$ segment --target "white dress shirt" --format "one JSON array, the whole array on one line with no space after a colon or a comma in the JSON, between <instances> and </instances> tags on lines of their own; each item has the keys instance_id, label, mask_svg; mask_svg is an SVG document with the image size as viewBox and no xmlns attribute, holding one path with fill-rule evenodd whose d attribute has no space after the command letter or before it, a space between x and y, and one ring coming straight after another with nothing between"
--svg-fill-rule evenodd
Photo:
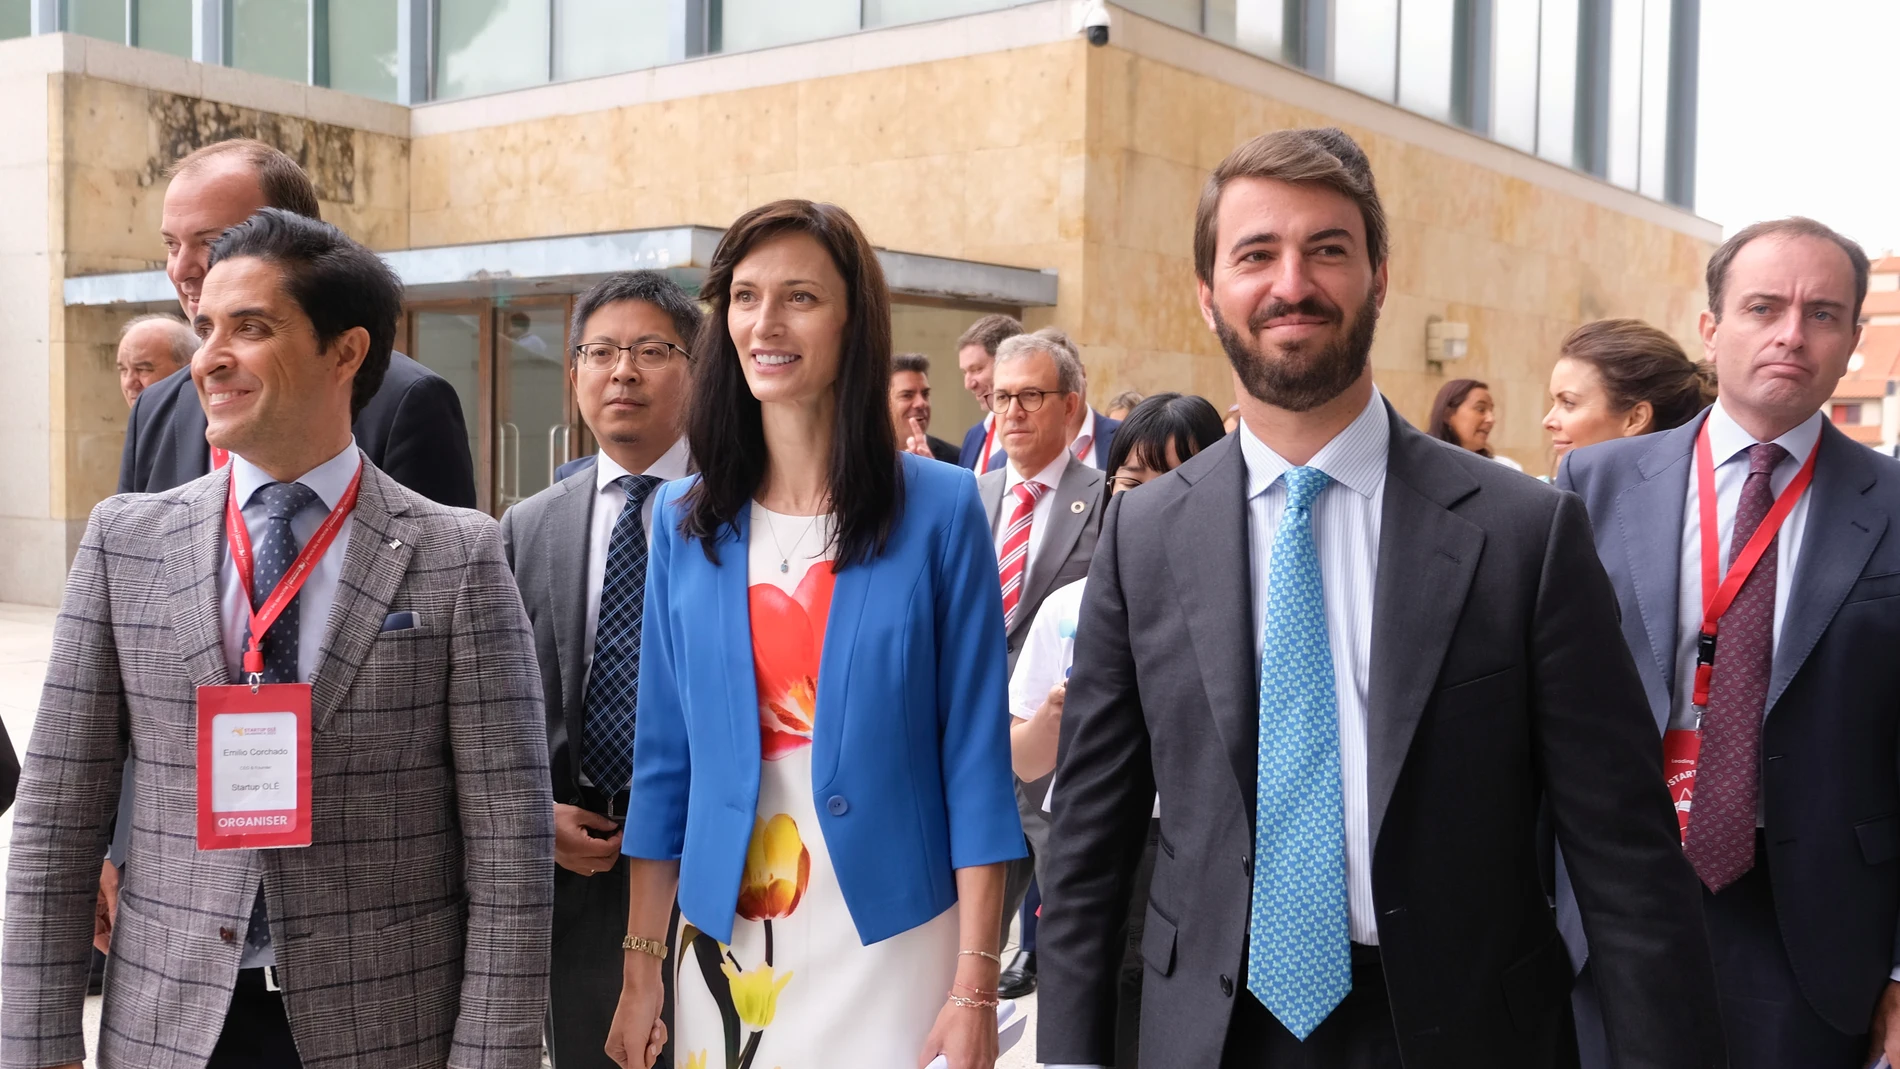
<instances>
[{"instance_id":1,"label":"white dress shirt","mask_svg":"<svg viewBox=\"0 0 1900 1069\"><path fill-rule=\"evenodd\" d=\"M297 681L309 683L327 638L328 625L347 552L353 523L344 522L322 557L312 566L297 596L298 638ZM301 550L334 509L361 466L361 456L353 439L339 454L295 480L315 493L318 499L291 517L290 526ZM251 621L246 596L227 537L224 541L218 584L222 644L233 683L242 678L242 658ZM258 489L277 480L237 454L230 455L231 484L253 546L259 545L265 534L266 508L252 499ZM275 966L274 949L266 938L263 946L246 943L241 957L240 968Z\"/></svg>"},{"instance_id":2,"label":"white dress shirt","mask_svg":"<svg viewBox=\"0 0 1900 1069\"><path fill-rule=\"evenodd\" d=\"M628 500L625 492L614 481L629 474L643 474L669 481L686 477L690 467L687 441L683 436L641 473L631 473L603 452L596 454L596 495L590 518L586 581L586 608L583 651L584 663L591 669L605 565L613 529ZM650 540L655 494L649 494L642 506L642 519Z\"/></svg>"},{"instance_id":3,"label":"white dress shirt","mask_svg":"<svg viewBox=\"0 0 1900 1069\"><path fill-rule=\"evenodd\" d=\"M1698 639L1703 617L1702 558L1700 500L1693 466L1688 481L1680 550L1676 666L1669 727L1693 729L1698 717L1692 701ZM1721 575L1727 574L1738 501L1750 467L1746 450L1757 441L1728 415L1718 400L1707 418L1717 500L1718 542ZM1778 647L1806 525L1811 494L1804 491L1777 534L1776 580L1772 635ZM1770 491L1778 497L1791 482L1820 438L1822 415L1818 413L1773 441L1789 453L1770 475Z\"/></svg>"},{"instance_id":4,"label":"white dress shirt","mask_svg":"<svg viewBox=\"0 0 1900 1069\"><path fill-rule=\"evenodd\" d=\"M1097 444L1094 440L1096 421L1094 411L1084 402L1085 418L1076 435L1069 444L1068 451L1079 460L1092 467L1096 467L1095 452ZM1086 437L1088 443L1085 449L1080 447Z\"/></svg>"},{"instance_id":5,"label":"white dress shirt","mask_svg":"<svg viewBox=\"0 0 1900 1069\"><path fill-rule=\"evenodd\" d=\"M1356 943L1376 946L1378 938L1371 887L1366 721L1372 622L1384 484L1387 472L1390 429L1381 397L1376 388L1365 410L1306 465L1326 472L1333 481L1321 491L1313 506L1314 536L1319 559L1329 645L1332 652L1339 719L1350 937ZM1264 643L1272 546L1287 495L1281 475L1293 466L1257 439L1244 422L1240 423L1241 445L1247 473L1248 523L1256 665ZM1097 1066L1050 1064L1044 1069L1101 1069Z\"/></svg>"},{"instance_id":6,"label":"white dress shirt","mask_svg":"<svg viewBox=\"0 0 1900 1069\"><path fill-rule=\"evenodd\" d=\"M298 596L299 631L298 680L309 682L327 635L327 628L350 539L352 523L342 523L325 555L312 567ZM362 462L354 439L342 452L296 480L316 494L318 499L291 518L291 529L300 547L305 546L343 495ZM251 619L228 540L224 547L218 582L223 649L234 681L241 679L243 653ZM240 456L231 455L232 485L254 547L264 536L265 510L262 503L250 500L259 488L276 480Z\"/></svg>"},{"instance_id":7,"label":"white dress shirt","mask_svg":"<svg viewBox=\"0 0 1900 1069\"><path fill-rule=\"evenodd\" d=\"M1367 709L1374 598L1390 431L1385 407L1376 388L1363 412L1310 460L1307 466L1322 470L1333 480L1319 494L1313 506L1313 532L1319 560L1328 641L1333 660L1339 729L1350 938L1368 946L1379 943L1372 892L1368 788ZM1271 552L1287 496L1281 475L1293 466L1260 441L1242 421L1241 444L1248 485L1248 536L1252 575L1253 634L1258 665L1267 621Z\"/></svg>"},{"instance_id":8,"label":"white dress shirt","mask_svg":"<svg viewBox=\"0 0 1900 1069\"><path fill-rule=\"evenodd\" d=\"M1025 567L1025 580L1038 555L1049 519L1053 514L1055 492L1072 456L1065 450L1040 471L1026 479L1013 462L1006 463L1004 489L993 530L993 539L1000 559L1005 535L1018 502L1015 488L1023 482L1030 481L1041 483L1045 488L1033 507Z\"/></svg>"}]
</instances>

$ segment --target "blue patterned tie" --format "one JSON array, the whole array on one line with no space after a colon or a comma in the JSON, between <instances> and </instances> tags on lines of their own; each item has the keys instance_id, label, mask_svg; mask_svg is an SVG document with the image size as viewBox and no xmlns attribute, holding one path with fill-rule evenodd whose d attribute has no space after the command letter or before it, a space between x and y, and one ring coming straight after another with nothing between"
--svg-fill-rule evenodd
<instances>
[{"instance_id":1,"label":"blue patterned tie","mask_svg":"<svg viewBox=\"0 0 1900 1069\"><path fill-rule=\"evenodd\" d=\"M1248 989L1296 1037L1304 1041L1349 993L1351 982L1342 785L1334 670L1326 626L1320 568L1312 528L1312 504L1331 479L1320 469L1295 466L1284 473L1287 501L1272 547L1260 680L1255 851L1249 935Z\"/></svg>"},{"instance_id":2,"label":"blue patterned tie","mask_svg":"<svg viewBox=\"0 0 1900 1069\"><path fill-rule=\"evenodd\" d=\"M604 570L593 657L585 695L585 735L582 752L582 769L592 784L611 794L629 786L641 649L641 635L649 546L641 515L643 503L662 480L654 477L627 475L614 481L626 492L627 501L612 531Z\"/></svg>"},{"instance_id":3,"label":"blue patterned tie","mask_svg":"<svg viewBox=\"0 0 1900 1069\"><path fill-rule=\"evenodd\" d=\"M254 492L251 501L265 510L262 537L254 540L253 606L260 609L301 551L290 522L300 511L319 501L317 494L302 483L265 483ZM259 642L264 662L262 677L264 683L296 683L300 677L301 593L290 600ZM274 965L274 955L263 889L260 882L247 930L241 965L247 968ZM247 625L244 643L248 649L250 634Z\"/></svg>"}]
</instances>

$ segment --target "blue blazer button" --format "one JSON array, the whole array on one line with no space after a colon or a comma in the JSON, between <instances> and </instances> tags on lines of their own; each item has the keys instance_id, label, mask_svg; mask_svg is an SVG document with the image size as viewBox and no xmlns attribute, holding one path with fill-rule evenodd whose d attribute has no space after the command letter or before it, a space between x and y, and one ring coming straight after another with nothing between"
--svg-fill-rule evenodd
<instances>
[{"instance_id":1,"label":"blue blazer button","mask_svg":"<svg viewBox=\"0 0 1900 1069\"><path fill-rule=\"evenodd\" d=\"M842 816L849 810L849 803L842 795L834 795L827 800L827 809L833 816Z\"/></svg>"}]
</instances>

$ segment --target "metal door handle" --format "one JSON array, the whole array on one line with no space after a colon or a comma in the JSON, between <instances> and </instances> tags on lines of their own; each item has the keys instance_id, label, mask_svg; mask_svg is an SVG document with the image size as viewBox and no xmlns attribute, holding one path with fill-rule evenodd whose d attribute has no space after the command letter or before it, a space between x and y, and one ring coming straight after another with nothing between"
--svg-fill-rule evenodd
<instances>
[{"instance_id":1,"label":"metal door handle","mask_svg":"<svg viewBox=\"0 0 1900 1069\"><path fill-rule=\"evenodd\" d=\"M548 485L552 486L555 481L556 473L560 463L564 462L570 441L570 427L566 424L556 424L549 427L548 442ZM557 434L562 442L557 453L555 444Z\"/></svg>"},{"instance_id":2,"label":"metal door handle","mask_svg":"<svg viewBox=\"0 0 1900 1069\"><path fill-rule=\"evenodd\" d=\"M512 486L508 485L505 479L502 494L504 508L520 500L520 460L521 438L519 427L511 422L501 423L503 447L502 461L504 474L512 473ZM509 458L507 447L511 441L513 446L513 456Z\"/></svg>"}]
</instances>

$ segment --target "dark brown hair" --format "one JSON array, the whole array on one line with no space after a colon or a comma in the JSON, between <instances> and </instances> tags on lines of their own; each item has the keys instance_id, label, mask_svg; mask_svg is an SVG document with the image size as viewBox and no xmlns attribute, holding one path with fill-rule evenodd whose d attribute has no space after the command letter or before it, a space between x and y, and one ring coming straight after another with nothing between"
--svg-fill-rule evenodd
<instances>
[{"instance_id":1,"label":"dark brown hair","mask_svg":"<svg viewBox=\"0 0 1900 1069\"><path fill-rule=\"evenodd\" d=\"M695 372L686 421L688 444L701 476L682 498L681 535L700 540L709 560L717 561L715 545L727 530L736 535L738 518L761 486L768 464L760 401L751 393L727 322L735 266L764 241L786 234L806 233L827 251L846 286L847 318L840 347L838 375L834 385L836 418L828 467L829 507L835 518L833 571L874 558L883 548L902 510L903 487L888 404L892 334L888 288L876 253L850 215L836 205L787 198L744 213L724 234L711 260L699 298L710 305L693 348Z\"/></svg>"},{"instance_id":2,"label":"dark brown hair","mask_svg":"<svg viewBox=\"0 0 1900 1069\"><path fill-rule=\"evenodd\" d=\"M1710 312L1719 323L1723 313L1722 305L1729 269L1742 248L1760 237L1808 237L1831 241L1845 253L1853 270L1855 289L1852 317L1858 323L1869 282L1870 265L1868 256L1859 244L1814 219L1796 216L1751 224L1727 239L1709 259L1706 270L1706 282Z\"/></svg>"},{"instance_id":3,"label":"dark brown hair","mask_svg":"<svg viewBox=\"0 0 1900 1069\"><path fill-rule=\"evenodd\" d=\"M897 353L892 359L892 374L904 372L914 372L927 375L929 371L929 359L927 355L918 352Z\"/></svg>"},{"instance_id":4,"label":"dark brown hair","mask_svg":"<svg viewBox=\"0 0 1900 1069\"><path fill-rule=\"evenodd\" d=\"M1454 428L1449 423L1449 417L1463 405L1472 391L1479 389L1489 391L1488 383L1478 380L1465 378L1450 380L1441 388L1434 401L1428 431L1430 435L1463 448L1463 444ZM1492 453L1487 449L1476 451L1481 455L1490 457Z\"/></svg>"},{"instance_id":5,"label":"dark brown hair","mask_svg":"<svg viewBox=\"0 0 1900 1069\"><path fill-rule=\"evenodd\" d=\"M1216 254L1218 208L1225 185L1236 178L1256 178L1324 186L1355 202L1362 214L1368 258L1375 269L1386 260L1389 250L1388 225L1367 158L1354 139L1335 128L1277 130L1256 137L1235 149L1210 175L1202 191L1195 219L1194 256L1196 276L1204 283L1210 281Z\"/></svg>"},{"instance_id":6,"label":"dark brown hair","mask_svg":"<svg viewBox=\"0 0 1900 1069\"><path fill-rule=\"evenodd\" d=\"M1000 343L1008 338L1026 332L1023 324L1014 317L1000 313L987 315L977 320L961 334L956 343L956 350L960 353L963 348L973 344L981 345L988 354L993 358Z\"/></svg>"},{"instance_id":7,"label":"dark brown hair","mask_svg":"<svg viewBox=\"0 0 1900 1069\"><path fill-rule=\"evenodd\" d=\"M1668 430L1682 425L1715 400L1716 388L1714 370L1710 363L1691 361L1673 337L1643 321L1628 318L1599 320L1577 327L1563 341L1558 356L1583 362L1594 368L1604 384L1612 411L1622 414L1641 402L1649 402L1652 412L1650 431Z\"/></svg>"},{"instance_id":8,"label":"dark brown hair","mask_svg":"<svg viewBox=\"0 0 1900 1069\"><path fill-rule=\"evenodd\" d=\"M212 160L235 155L255 171L266 207L277 208L313 219L321 219L315 186L301 167L287 154L264 142L248 138L233 138L203 146L181 158L166 173L168 179L195 173Z\"/></svg>"}]
</instances>

